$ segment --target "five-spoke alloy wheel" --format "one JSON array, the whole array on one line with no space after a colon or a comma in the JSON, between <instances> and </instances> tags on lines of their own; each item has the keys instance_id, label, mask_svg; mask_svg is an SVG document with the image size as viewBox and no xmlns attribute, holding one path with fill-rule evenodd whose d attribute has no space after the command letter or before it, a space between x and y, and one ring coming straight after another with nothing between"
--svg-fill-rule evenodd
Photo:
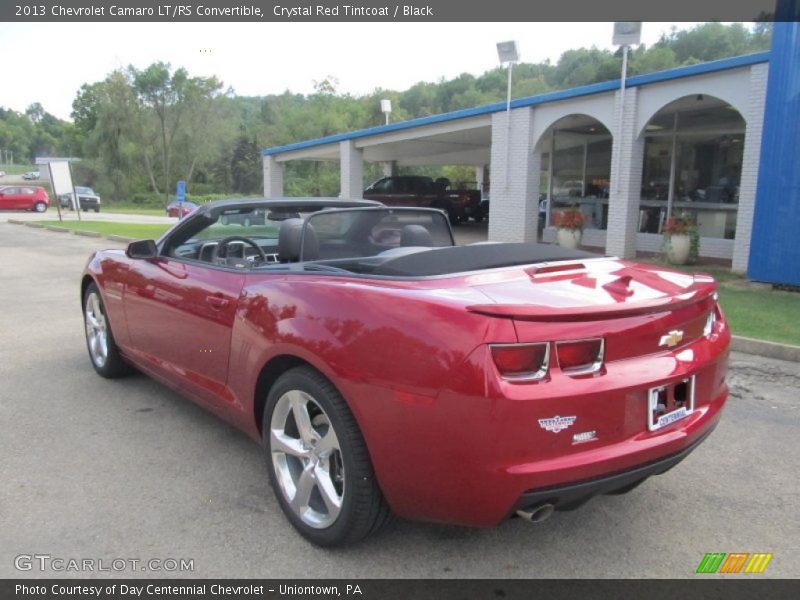
<instances>
[{"instance_id":1,"label":"five-spoke alloy wheel","mask_svg":"<svg viewBox=\"0 0 800 600\"><path fill-rule=\"evenodd\" d=\"M123 359L116 344L100 291L95 283L91 283L86 287L83 298L83 312L86 335L87 347L92 364L97 373L106 378L116 378L127 374L133 369Z\"/></svg>"},{"instance_id":2,"label":"five-spoke alloy wheel","mask_svg":"<svg viewBox=\"0 0 800 600\"><path fill-rule=\"evenodd\" d=\"M264 411L262 429L271 482L279 503L292 525L305 537L318 545L331 546L355 542L378 530L388 521L389 511L377 483L366 445L356 422L343 397L327 379L311 367L304 366L289 370L279 377L269 391Z\"/></svg>"},{"instance_id":3,"label":"five-spoke alloy wheel","mask_svg":"<svg viewBox=\"0 0 800 600\"><path fill-rule=\"evenodd\" d=\"M84 317L86 329L86 334L89 353L94 365L99 368L103 368L107 362L108 356L108 347L107 324L106 319L98 292L95 290L87 295L84 310Z\"/></svg>"},{"instance_id":4,"label":"five-spoke alloy wheel","mask_svg":"<svg viewBox=\"0 0 800 600\"><path fill-rule=\"evenodd\" d=\"M329 417L310 395L300 390L290 390L280 397L273 411L269 435L273 465L281 491L296 515L307 525L313 528L324 528L333 524L340 512L345 491L344 468L338 439Z\"/></svg>"}]
</instances>

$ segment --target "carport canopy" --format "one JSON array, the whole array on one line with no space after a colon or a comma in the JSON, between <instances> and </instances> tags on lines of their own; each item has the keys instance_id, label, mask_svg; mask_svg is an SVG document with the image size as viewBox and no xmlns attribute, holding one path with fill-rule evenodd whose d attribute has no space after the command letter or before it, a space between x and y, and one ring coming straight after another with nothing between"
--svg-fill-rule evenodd
<instances>
[{"instance_id":1,"label":"carport canopy","mask_svg":"<svg viewBox=\"0 0 800 600\"><path fill-rule=\"evenodd\" d=\"M354 147L363 153L363 160L370 162L385 162L394 161L399 166L484 165L489 163L491 143L491 114L477 116L375 134L354 139ZM340 141L336 140L329 143L288 149L274 156L277 161L302 160L340 161Z\"/></svg>"}]
</instances>

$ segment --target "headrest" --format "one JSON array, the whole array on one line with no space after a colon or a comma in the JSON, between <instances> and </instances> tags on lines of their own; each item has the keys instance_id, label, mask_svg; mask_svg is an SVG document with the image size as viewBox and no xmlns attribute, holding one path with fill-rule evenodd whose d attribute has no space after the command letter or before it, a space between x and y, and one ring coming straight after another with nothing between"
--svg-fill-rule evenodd
<instances>
[{"instance_id":1,"label":"headrest","mask_svg":"<svg viewBox=\"0 0 800 600\"><path fill-rule=\"evenodd\" d=\"M424 246L429 247L433 245L432 237L429 231L424 226L415 224L405 225L401 230L400 243L401 246Z\"/></svg>"},{"instance_id":2,"label":"headrest","mask_svg":"<svg viewBox=\"0 0 800 600\"><path fill-rule=\"evenodd\" d=\"M305 227L305 236L304 233L304 220L300 218L293 218L282 221L280 228L278 239L278 248L279 260L291 262L301 260L301 245L302 247L302 260L314 260L318 258L319 252L319 246L316 234L310 224Z\"/></svg>"}]
</instances>

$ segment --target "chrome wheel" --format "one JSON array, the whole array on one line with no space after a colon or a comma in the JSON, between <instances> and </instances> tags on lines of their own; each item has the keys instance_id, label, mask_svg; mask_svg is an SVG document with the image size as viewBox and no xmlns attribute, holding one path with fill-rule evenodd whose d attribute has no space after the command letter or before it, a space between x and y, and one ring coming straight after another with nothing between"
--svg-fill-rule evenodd
<instances>
[{"instance_id":1,"label":"chrome wheel","mask_svg":"<svg viewBox=\"0 0 800 600\"><path fill-rule=\"evenodd\" d=\"M108 358L108 331L106 319L98 293L93 291L87 297L84 310L84 314L88 346L90 355L95 365L100 368L104 367Z\"/></svg>"},{"instance_id":2,"label":"chrome wheel","mask_svg":"<svg viewBox=\"0 0 800 600\"><path fill-rule=\"evenodd\" d=\"M37 202L34 207L36 212L42 213L45 212L46 208L47 208L45 204L41 202Z\"/></svg>"},{"instance_id":3,"label":"chrome wheel","mask_svg":"<svg viewBox=\"0 0 800 600\"><path fill-rule=\"evenodd\" d=\"M270 423L269 442L272 463L280 490L291 510L307 525L315 529L324 529L334 524L342 508L345 491L345 474L339 441L331 421L324 409L308 393L296 389L285 392L276 402Z\"/></svg>"}]
</instances>

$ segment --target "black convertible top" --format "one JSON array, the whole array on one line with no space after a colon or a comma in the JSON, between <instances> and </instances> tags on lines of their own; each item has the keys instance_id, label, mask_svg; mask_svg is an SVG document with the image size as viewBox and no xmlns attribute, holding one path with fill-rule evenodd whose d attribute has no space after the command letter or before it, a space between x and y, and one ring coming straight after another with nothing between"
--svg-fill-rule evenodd
<instances>
[{"instance_id":1,"label":"black convertible top","mask_svg":"<svg viewBox=\"0 0 800 600\"><path fill-rule=\"evenodd\" d=\"M434 276L517 265L601 257L601 255L578 250L571 250L556 245L532 243L487 243L481 244L436 248L390 259L375 268L372 275L409 277Z\"/></svg>"}]
</instances>

